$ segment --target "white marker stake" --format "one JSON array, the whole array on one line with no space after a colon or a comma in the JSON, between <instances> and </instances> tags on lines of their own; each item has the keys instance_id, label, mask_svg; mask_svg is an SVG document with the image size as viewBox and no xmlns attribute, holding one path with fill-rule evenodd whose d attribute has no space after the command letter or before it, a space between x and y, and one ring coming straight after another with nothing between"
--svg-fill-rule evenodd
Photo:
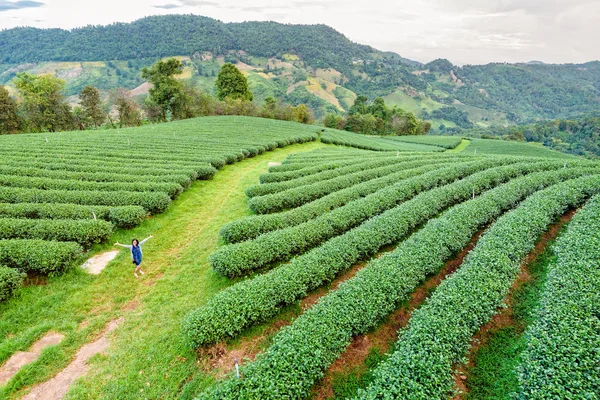
<instances>
[{"instance_id":1,"label":"white marker stake","mask_svg":"<svg viewBox=\"0 0 600 400\"><path fill-rule=\"evenodd\" d=\"M236 375L239 380L240 377L239 370L238 359L236 358L234 359L235 363Z\"/></svg>"},{"instance_id":2,"label":"white marker stake","mask_svg":"<svg viewBox=\"0 0 600 400\"><path fill-rule=\"evenodd\" d=\"M475 189L473 188L472 194L472 198L475 199Z\"/></svg>"}]
</instances>

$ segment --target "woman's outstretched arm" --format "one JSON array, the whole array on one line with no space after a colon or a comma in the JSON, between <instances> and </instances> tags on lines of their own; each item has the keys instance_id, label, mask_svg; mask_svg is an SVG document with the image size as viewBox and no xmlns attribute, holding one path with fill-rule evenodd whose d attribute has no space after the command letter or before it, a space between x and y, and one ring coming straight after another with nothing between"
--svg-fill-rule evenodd
<instances>
[{"instance_id":1,"label":"woman's outstretched arm","mask_svg":"<svg viewBox=\"0 0 600 400\"><path fill-rule=\"evenodd\" d=\"M118 246L131 249L132 247L132 245L130 245L120 244L119 242L115 242L114 246Z\"/></svg>"},{"instance_id":2,"label":"woman's outstretched arm","mask_svg":"<svg viewBox=\"0 0 600 400\"><path fill-rule=\"evenodd\" d=\"M153 235L150 235L150 236L140 242L140 245L143 244L150 239L153 238Z\"/></svg>"}]
</instances>

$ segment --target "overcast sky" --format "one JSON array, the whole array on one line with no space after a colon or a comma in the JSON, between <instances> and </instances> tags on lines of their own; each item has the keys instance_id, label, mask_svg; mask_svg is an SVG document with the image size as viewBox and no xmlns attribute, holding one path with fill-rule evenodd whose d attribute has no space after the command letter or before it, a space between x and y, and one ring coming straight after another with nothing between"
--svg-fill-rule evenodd
<instances>
[{"instance_id":1,"label":"overcast sky","mask_svg":"<svg viewBox=\"0 0 600 400\"><path fill-rule=\"evenodd\" d=\"M552 63L577 63L600 59L600 0L415 0L409 1L319 0L146 0L0 0L0 28L24 26L72 28L90 24L106 24L114 22L128 22L149 15L179 13L204 15L228 22L255 20L272 20L283 23L326 24L338 30L354 41L384 50L394 51L405 57L424 62L439 58L446 58L457 64L478 64L492 62L516 62L536 60Z\"/></svg>"}]
</instances>

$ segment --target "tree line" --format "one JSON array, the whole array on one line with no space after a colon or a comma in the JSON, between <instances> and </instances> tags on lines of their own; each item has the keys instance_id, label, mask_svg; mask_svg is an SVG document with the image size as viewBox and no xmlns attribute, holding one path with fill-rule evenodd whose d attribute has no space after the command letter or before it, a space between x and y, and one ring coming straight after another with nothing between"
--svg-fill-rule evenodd
<instances>
[{"instance_id":1,"label":"tree line","mask_svg":"<svg viewBox=\"0 0 600 400\"><path fill-rule=\"evenodd\" d=\"M212 115L244 115L301 122L306 124L314 122L312 111L304 104L293 106L278 101L271 97L267 98L261 107L253 102L253 94L249 89L247 79L233 64L227 63L222 66L216 81L216 98L200 90L189 82L182 82L175 77L183 72L183 65L179 60L173 58L166 60L162 60L142 70L142 77L151 84L148 95L143 102L139 102L124 88L112 90L104 100L99 89L92 86L85 86L79 93L79 103L72 108L64 93L65 81L51 75L33 75L26 73L19 73L13 83L18 93L17 99L11 96L6 87L0 86L0 133L45 132L138 126L147 123L154 123Z\"/></svg>"},{"instance_id":2,"label":"tree line","mask_svg":"<svg viewBox=\"0 0 600 400\"><path fill-rule=\"evenodd\" d=\"M346 116L331 113L326 115L323 119L323 123L326 127L345 130L370 135L422 135L427 133L431 128L430 122L421 120L416 117L414 113L404 110L395 106L392 108L387 107L383 99L379 96L370 103L366 96L358 95Z\"/></svg>"},{"instance_id":3,"label":"tree line","mask_svg":"<svg viewBox=\"0 0 600 400\"><path fill-rule=\"evenodd\" d=\"M547 147L566 153L595 158L600 156L600 113L596 112L577 119L564 119L539 122L532 124L504 127L505 126L492 126L484 129L480 128L458 132L458 134L476 137L540 143Z\"/></svg>"}]
</instances>

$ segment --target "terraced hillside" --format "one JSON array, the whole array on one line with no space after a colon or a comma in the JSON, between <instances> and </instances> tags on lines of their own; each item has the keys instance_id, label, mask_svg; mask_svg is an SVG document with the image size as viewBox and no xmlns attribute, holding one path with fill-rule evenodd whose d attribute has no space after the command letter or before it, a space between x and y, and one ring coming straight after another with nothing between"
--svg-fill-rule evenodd
<instances>
[{"instance_id":1,"label":"terraced hillside","mask_svg":"<svg viewBox=\"0 0 600 400\"><path fill-rule=\"evenodd\" d=\"M596 374L570 361L575 351L588 366L595 361L594 266L599 261L593 249L595 216L600 190L600 163L561 155L543 148L491 141L466 143L454 137L371 137L275 121L225 116L112 132L47 134L0 138L0 150L5 161L0 167L1 272L7 271L7 287L26 276L25 285L0 306L0 379L11 358L51 332L66 336L63 341L42 351L39 357L7 379L0 391L5 398L26 398L52 385L86 345L105 339L105 353L89 358L79 380L67 384L65 398L303 399L350 398L469 398L479 352L492 349L477 337L495 331L487 325L511 309L522 274L558 233L557 261L548 265L548 284L532 287L541 305L514 340L530 343L512 368L485 372L510 383L502 398L530 398L534 391L556 389L556 396L577 396L596 392ZM113 242L152 235L144 250L146 276L137 281L131 275L131 263L124 251L96 277L73 266L85 256L101 253ZM46 246L71 246L58 267L37 256ZM560 377L543 373L555 363L566 373ZM586 295L570 297L564 287L581 287ZM574 213L575 219L561 235L557 222L567 223ZM562 343L564 332L572 332L579 340ZM570 307L581 307L582 312L569 314ZM573 377L569 386L562 376Z\"/></svg>"}]
</instances>

